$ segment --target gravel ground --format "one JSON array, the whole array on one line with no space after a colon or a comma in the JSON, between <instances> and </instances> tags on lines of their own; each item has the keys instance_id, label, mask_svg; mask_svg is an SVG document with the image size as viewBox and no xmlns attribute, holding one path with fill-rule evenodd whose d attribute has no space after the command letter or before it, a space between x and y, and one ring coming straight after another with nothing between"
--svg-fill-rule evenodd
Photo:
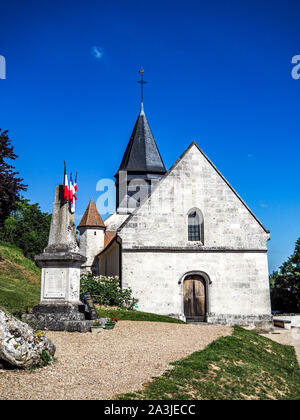
<instances>
[{"instance_id":1,"label":"gravel ground","mask_svg":"<svg viewBox=\"0 0 300 420\"><path fill-rule=\"evenodd\" d=\"M296 351L297 357L300 366L300 328L294 328L290 330L281 328L276 328L276 326L273 333L263 334L266 337L281 344L287 345L294 346Z\"/></svg>"},{"instance_id":2,"label":"gravel ground","mask_svg":"<svg viewBox=\"0 0 300 420\"><path fill-rule=\"evenodd\" d=\"M180 324L145 322L120 321L113 330L103 330L99 335L89 333L85 334L60 332L47 332L47 336L53 341L57 348L55 356L57 360L54 364L32 372L22 371L10 371L0 370L0 399L60 399L111 399L117 394L138 390L154 376L159 376L167 369L170 362L177 360L195 351L205 348L208 344L221 336L230 335L232 331L231 327L205 325L201 326Z\"/></svg>"}]
</instances>

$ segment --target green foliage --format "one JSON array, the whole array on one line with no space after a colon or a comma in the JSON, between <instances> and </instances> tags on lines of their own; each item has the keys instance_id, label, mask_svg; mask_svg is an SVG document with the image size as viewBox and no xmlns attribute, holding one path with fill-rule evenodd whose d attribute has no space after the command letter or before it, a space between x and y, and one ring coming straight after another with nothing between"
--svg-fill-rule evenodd
<instances>
[{"instance_id":1,"label":"green foliage","mask_svg":"<svg viewBox=\"0 0 300 420\"><path fill-rule=\"evenodd\" d=\"M140 391L119 396L119 399L158 400L270 400L298 400L300 396L300 370L294 348L276 343L255 333L239 327L234 327L234 332L232 336L223 337L213 342L202 351L196 352L185 358L173 363L174 369L166 372L163 376L157 378Z\"/></svg>"},{"instance_id":2,"label":"green foliage","mask_svg":"<svg viewBox=\"0 0 300 420\"><path fill-rule=\"evenodd\" d=\"M17 157L14 152L13 146L11 145L11 141L8 136L8 132L0 130L0 226L2 226L4 222L11 212L16 209L16 205L20 198L20 191L26 191L27 187L26 185L22 184L23 179L18 177L18 172L16 172L14 167L7 162L8 161L15 160Z\"/></svg>"},{"instance_id":3,"label":"green foliage","mask_svg":"<svg viewBox=\"0 0 300 420\"><path fill-rule=\"evenodd\" d=\"M42 212L38 204L30 204L28 200L22 199L16 204L16 209L6 220L0 231L0 240L13 244L22 250L27 258L34 259L34 256L41 253L46 246L48 241L49 232L51 220L51 215Z\"/></svg>"},{"instance_id":4,"label":"green foliage","mask_svg":"<svg viewBox=\"0 0 300 420\"><path fill-rule=\"evenodd\" d=\"M1 242L0 243L0 307L6 311L18 316L25 312L28 307L32 307L39 302L40 294L40 269L36 266L34 262L29 259L25 258L22 251L13 245Z\"/></svg>"},{"instance_id":5,"label":"green foliage","mask_svg":"<svg viewBox=\"0 0 300 420\"><path fill-rule=\"evenodd\" d=\"M42 363L40 364L33 365L30 369L29 367L29 372L33 373L38 370L48 365L51 361L55 361L55 358L52 357L47 350L43 349L41 355L41 359Z\"/></svg>"},{"instance_id":6,"label":"green foliage","mask_svg":"<svg viewBox=\"0 0 300 420\"><path fill-rule=\"evenodd\" d=\"M100 308L96 310L99 318L116 318L116 317L120 320L141 321L162 322L182 324L186 323L178 319L169 317L140 311L136 310L128 310L123 308L109 309L104 308Z\"/></svg>"},{"instance_id":7,"label":"green foliage","mask_svg":"<svg viewBox=\"0 0 300 420\"><path fill-rule=\"evenodd\" d=\"M43 349L41 355L41 359L43 363L44 366L48 365L50 362L52 358L51 357L51 356L47 350Z\"/></svg>"},{"instance_id":8,"label":"green foliage","mask_svg":"<svg viewBox=\"0 0 300 420\"><path fill-rule=\"evenodd\" d=\"M272 309L282 311L280 312L296 313L300 312L300 237L296 243L294 254L280 267L279 271L273 272L270 278Z\"/></svg>"},{"instance_id":9,"label":"green foliage","mask_svg":"<svg viewBox=\"0 0 300 420\"><path fill-rule=\"evenodd\" d=\"M94 302L102 305L113 306L117 306L123 308L130 309L134 308L138 301L132 295L132 291L130 288L126 289L122 289L120 286L120 282L118 277L93 276L92 274L89 273L81 275L81 293L88 292L92 295Z\"/></svg>"}]
</instances>

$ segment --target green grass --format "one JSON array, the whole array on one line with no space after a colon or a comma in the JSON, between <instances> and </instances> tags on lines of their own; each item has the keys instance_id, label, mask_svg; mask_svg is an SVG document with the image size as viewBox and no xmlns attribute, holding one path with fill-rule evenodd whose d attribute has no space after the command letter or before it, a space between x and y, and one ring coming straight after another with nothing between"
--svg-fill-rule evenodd
<instances>
[{"instance_id":1,"label":"green grass","mask_svg":"<svg viewBox=\"0 0 300 420\"><path fill-rule=\"evenodd\" d=\"M172 323L179 323L184 324L184 322L180 320L166 316L159 315L150 313L133 310L128 310L119 308L109 309L105 308L100 308L96 310L100 319L101 317L105 318L116 317L120 320L143 321L163 322Z\"/></svg>"},{"instance_id":2,"label":"green grass","mask_svg":"<svg viewBox=\"0 0 300 420\"><path fill-rule=\"evenodd\" d=\"M22 251L16 247L7 243L0 242L0 307L9 312L18 315L25 312L27 308L33 306L39 302L40 294L40 270L34 263L34 262L24 257Z\"/></svg>"},{"instance_id":3,"label":"green grass","mask_svg":"<svg viewBox=\"0 0 300 420\"><path fill-rule=\"evenodd\" d=\"M172 399L185 400L195 399L200 400L244 400L248 399L263 400L273 399L294 400L300 399L300 370L294 348L278 344L262 336L239 327L234 327L234 332L232 336L224 337L213 342L202 351L196 352L191 355L172 364L174 368L147 385L143 390L129 394L119 395L118 398L128 400L133 399L168 400Z\"/></svg>"}]
</instances>

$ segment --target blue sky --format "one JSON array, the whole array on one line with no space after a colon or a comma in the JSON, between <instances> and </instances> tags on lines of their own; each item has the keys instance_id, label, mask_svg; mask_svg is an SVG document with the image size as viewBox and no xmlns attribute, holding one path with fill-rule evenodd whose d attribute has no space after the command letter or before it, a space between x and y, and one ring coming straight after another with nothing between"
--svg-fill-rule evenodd
<instances>
[{"instance_id":1,"label":"blue sky","mask_svg":"<svg viewBox=\"0 0 300 420\"><path fill-rule=\"evenodd\" d=\"M12 0L1 4L0 54L6 57L7 79L0 81L0 128L9 130L18 157L16 167L29 186L26 196L33 202L39 202L43 211L51 211L55 184L62 182L63 160L67 160L68 168L79 172L79 196L77 210L78 217L82 214L91 196L97 201L96 182L102 178L112 178L118 168L139 111L138 69L144 65L147 84L145 88L145 111L166 166L170 167L190 143L195 140L271 233L270 250L270 270L276 269L293 251L295 242L300 235L299 153L299 125L300 81L291 77L292 57L300 53L300 5L298 1L200 0L143 2L134 0L63 0Z\"/></svg>"}]
</instances>

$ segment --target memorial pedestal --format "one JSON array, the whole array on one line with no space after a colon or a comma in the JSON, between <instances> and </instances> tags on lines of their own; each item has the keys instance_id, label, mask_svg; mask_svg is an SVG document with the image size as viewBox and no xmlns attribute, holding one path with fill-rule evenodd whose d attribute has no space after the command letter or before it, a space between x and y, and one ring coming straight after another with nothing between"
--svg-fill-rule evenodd
<instances>
[{"instance_id":1,"label":"memorial pedestal","mask_svg":"<svg viewBox=\"0 0 300 420\"><path fill-rule=\"evenodd\" d=\"M43 330L66 331L78 331L82 332L89 331L93 322L85 319L85 306L80 300L80 266L86 262L86 257L80 254L75 235L74 215L69 212L68 203L64 200L63 193L63 186L61 185L56 188L48 245L41 255L36 256L35 261L42 267L41 280L41 296L40 303L33 308L32 314L23 315L22 319L36 329Z\"/></svg>"},{"instance_id":2,"label":"memorial pedestal","mask_svg":"<svg viewBox=\"0 0 300 420\"><path fill-rule=\"evenodd\" d=\"M85 306L80 300L80 266L87 260L82 255L75 253L45 253L36 257L36 260L42 268L41 283L41 298L40 303L33 308L33 313L24 315L23 320L28 323L34 328L40 330L67 331L76 331L83 332L90 331L92 322L85 319Z\"/></svg>"}]
</instances>

